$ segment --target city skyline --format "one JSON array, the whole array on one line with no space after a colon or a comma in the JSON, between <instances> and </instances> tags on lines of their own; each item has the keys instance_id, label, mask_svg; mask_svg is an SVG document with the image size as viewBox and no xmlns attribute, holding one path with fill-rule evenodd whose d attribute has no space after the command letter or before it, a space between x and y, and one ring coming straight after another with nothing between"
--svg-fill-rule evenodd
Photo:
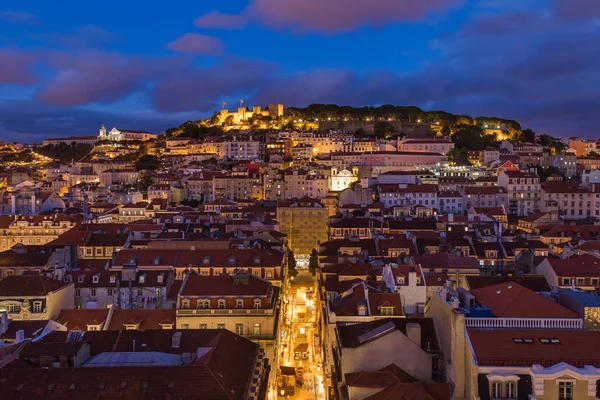
<instances>
[{"instance_id":1,"label":"city skyline","mask_svg":"<svg viewBox=\"0 0 600 400\"><path fill-rule=\"evenodd\" d=\"M9 2L0 9L0 139L35 142L51 136L94 135L101 124L158 132L189 120L204 118L221 107L222 100L233 106L242 98L247 106L274 103L297 106L319 103L359 106L385 104L416 105L428 110L437 109L474 116L491 115L515 120L537 132L563 136L578 135L590 138L600 126L594 114L600 103L593 84L600 81L600 73L594 68L600 56L591 50L600 37L600 7L585 0L529 0L510 5L495 1L473 2L454 0L437 0L418 5L403 1L341 1L291 3L268 0L251 0L240 4L230 1L214 5L183 1L175 9L132 2L124 4L109 0L99 5L81 5L69 0L57 5L35 0L26 4Z\"/></svg>"}]
</instances>

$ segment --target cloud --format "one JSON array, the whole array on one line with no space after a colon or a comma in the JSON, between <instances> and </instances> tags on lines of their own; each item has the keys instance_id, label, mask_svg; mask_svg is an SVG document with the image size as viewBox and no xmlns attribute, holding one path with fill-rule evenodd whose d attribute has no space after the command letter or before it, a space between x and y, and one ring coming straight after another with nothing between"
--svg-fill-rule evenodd
<instances>
[{"instance_id":1,"label":"cloud","mask_svg":"<svg viewBox=\"0 0 600 400\"><path fill-rule=\"evenodd\" d=\"M248 22L246 14L224 14L217 11L213 11L195 19L194 23L197 27L213 29L213 28L224 29L235 29L244 28Z\"/></svg>"},{"instance_id":2,"label":"cloud","mask_svg":"<svg viewBox=\"0 0 600 400\"><path fill-rule=\"evenodd\" d=\"M551 6L557 15L574 19L591 19L600 18L600 4L594 0L551 0Z\"/></svg>"},{"instance_id":3,"label":"cloud","mask_svg":"<svg viewBox=\"0 0 600 400\"><path fill-rule=\"evenodd\" d=\"M300 1L292 0L253 0L248 7L239 14L224 14L214 11L197 18L195 22L197 26L205 28L237 28L244 27L248 21L255 21L275 29L284 30L314 31L328 33L346 32L364 26L380 26L397 22L418 20L436 12L443 12L453 6L460 4L464 0L431 0L425 1L403 0L304 0Z\"/></svg>"},{"instance_id":4,"label":"cloud","mask_svg":"<svg viewBox=\"0 0 600 400\"><path fill-rule=\"evenodd\" d=\"M183 121L191 119L199 119L199 115L164 114L155 112L135 112L119 113L85 109L77 107L63 107L41 104L35 101L12 101L10 102L0 102L0 113L2 120L0 127L0 137L6 140L18 140L24 142L40 142L44 139L50 137L96 135L100 126L104 124L108 126L122 126L159 133L170 127L179 126Z\"/></svg>"},{"instance_id":5,"label":"cloud","mask_svg":"<svg viewBox=\"0 0 600 400\"><path fill-rule=\"evenodd\" d=\"M14 23L29 24L36 23L38 18L34 15L29 13L18 11L0 10L0 20L2 20Z\"/></svg>"},{"instance_id":6,"label":"cloud","mask_svg":"<svg viewBox=\"0 0 600 400\"><path fill-rule=\"evenodd\" d=\"M32 38L59 47L69 49L88 49L97 48L115 39L115 36L110 32L102 28L95 26L79 26L71 33L52 33L36 34L32 35Z\"/></svg>"},{"instance_id":7,"label":"cloud","mask_svg":"<svg viewBox=\"0 0 600 400\"><path fill-rule=\"evenodd\" d=\"M172 50L183 53L190 53L214 55L222 55L225 51L225 46L221 40L217 38L205 35L194 33L186 33L174 41L167 44L166 47Z\"/></svg>"},{"instance_id":8,"label":"cloud","mask_svg":"<svg viewBox=\"0 0 600 400\"><path fill-rule=\"evenodd\" d=\"M36 83L37 79L37 75L31 68L39 57L35 54L25 52L12 48L0 48L0 82L7 83L23 84L23 85Z\"/></svg>"},{"instance_id":9,"label":"cloud","mask_svg":"<svg viewBox=\"0 0 600 400\"><path fill-rule=\"evenodd\" d=\"M116 101L134 92L145 89L157 77L169 70L176 60L166 60L150 59L133 56L126 56L120 53L85 50L77 52L58 52L52 53L47 61L50 68L56 72L49 82L44 83L41 90L36 94L36 99L44 103L65 106L70 106L94 103L108 103Z\"/></svg>"},{"instance_id":10,"label":"cloud","mask_svg":"<svg viewBox=\"0 0 600 400\"><path fill-rule=\"evenodd\" d=\"M187 111L202 111L207 112L214 111L216 106L225 98L232 96L237 98L249 96L260 88L277 70L276 66L268 62L248 60L233 58L227 58L217 65L205 68L198 68L189 66L164 76L150 92L150 97L153 104L158 110L166 112Z\"/></svg>"}]
</instances>

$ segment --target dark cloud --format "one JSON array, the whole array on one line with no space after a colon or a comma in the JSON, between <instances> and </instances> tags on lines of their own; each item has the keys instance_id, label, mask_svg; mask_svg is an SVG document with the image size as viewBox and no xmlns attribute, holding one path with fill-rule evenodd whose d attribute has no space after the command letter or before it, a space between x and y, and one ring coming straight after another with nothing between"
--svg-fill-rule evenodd
<instances>
[{"instance_id":1,"label":"dark cloud","mask_svg":"<svg viewBox=\"0 0 600 400\"><path fill-rule=\"evenodd\" d=\"M551 6L557 14L562 17L576 19L582 19L586 20L600 18L600 3L595 0L551 0Z\"/></svg>"},{"instance_id":2,"label":"dark cloud","mask_svg":"<svg viewBox=\"0 0 600 400\"><path fill-rule=\"evenodd\" d=\"M203 28L236 29L244 28L248 21L247 14L225 14L217 11L213 11L197 18L194 22L197 27Z\"/></svg>"},{"instance_id":3,"label":"dark cloud","mask_svg":"<svg viewBox=\"0 0 600 400\"><path fill-rule=\"evenodd\" d=\"M36 99L44 103L65 106L72 106L93 103L108 103L116 101L134 92L146 89L158 76L169 71L175 60L166 60L150 59L133 56L126 56L120 53L85 50L77 52L53 52L48 54L47 63L55 73L50 81L43 83L42 88L36 95Z\"/></svg>"},{"instance_id":4,"label":"dark cloud","mask_svg":"<svg viewBox=\"0 0 600 400\"><path fill-rule=\"evenodd\" d=\"M241 98L246 98L256 91L272 77L276 75L276 68L273 64L265 62L232 58L228 58L214 66L206 68L199 68L188 66L177 71L172 71L160 79L150 93L153 104L158 110L171 112L176 111L190 111L194 110L207 111L213 111L222 99L234 96Z\"/></svg>"},{"instance_id":5,"label":"dark cloud","mask_svg":"<svg viewBox=\"0 0 600 400\"><path fill-rule=\"evenodd\" d=\"M6 83L25 84L30 84L35 83L37 79L37 75L32 68L35 63L39 58L37 54L25 52L12 48L0 48L0 82Z\"/></svg>"},{"instance_id":6,"label":"dark cloud","mask_svg":"<svg viewBox=\"0 0 600 400\"><path fill-rule=\"evenodd\" d=\"M311 31L330 33L350 31L362 26L378 26L401 21L412 21L421 19L433 12L442 12L455 5L461 4L463 0L432 0L424 1L402 0L308 0L298 1L266 0L253 0L247 8L240 15L224 14L214 11L198 18L195 22L197 26L205 28L229 28L244 27L248 21L254 21L276 29Z\"/></svg>"},{"instance_id":7,"label":"dark cloud","mask_svg":"<svg viewBox=\"0 0 600 400\"><path fill-rule=\"evenodd\" d=\"M61 107L44 105L34 101L12 101L10 102L0 102L0 114L2 122L0 126L0 135L3 140L30 142L39 142L48 137L80 136L97 134L99 127L104 123L107 127L118 126L124 128L148 130L159 133L170 127L177 126L187 119L198 119L201 115L162 114L154 112L140 113L119 113L90 110L74 107Z\"/></svg>"},{"instance_id":8,"label":"dark cloud","mask_svg":"<svg viewBox=\"0 0 600 400\"><path fill-rule=\"evenodd\" d=\"M205 35L194 33L186 33L174 41L167 44L166 47L172 50L183 53L190 53L214 55L222 55L225 51L225 46L221 40L217 38Z\"/></svg>"}]
</instances>

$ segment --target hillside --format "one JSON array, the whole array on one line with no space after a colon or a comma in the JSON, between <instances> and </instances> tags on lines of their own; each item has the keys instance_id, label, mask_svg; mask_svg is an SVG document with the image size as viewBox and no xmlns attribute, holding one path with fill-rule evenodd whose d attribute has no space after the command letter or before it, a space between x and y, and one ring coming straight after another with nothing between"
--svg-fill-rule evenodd
<instances>
[{"instance_id":1,"label":"hillside","mask_svg":"<svg viewBox=\"0 0 600 400\"><path fill-rule=\"evenodd\" d=\"M305 108L289 107L285 109L283 116L275 119L268 117L253 118L249 117L240 125L233 126L230 119L220 122L217 112L209 119L194 121L188 121L178 127L170 128L165 131L167 136L182 136L199 138L222 133L231 129L253 129L257 130L276 129L309 129L319 125L325 125L329 128L354 131L363 129L352 129L358 126L371 126L370 130L356 133L377 135L386 131L395 131L399 133L398 123L411 124L430 124L433 134L449 136L453 134L463 126L477 126L482 129L499 127L511 138L519 138L522 131L521 125L517 121L494 117L475 117L454 114L443 111L425 111L415 106L404 106L384 105L376 107L353 107L330 104L312 104ZM362 124L350 124L358 121Z\"/></svg>"}]
</instances>

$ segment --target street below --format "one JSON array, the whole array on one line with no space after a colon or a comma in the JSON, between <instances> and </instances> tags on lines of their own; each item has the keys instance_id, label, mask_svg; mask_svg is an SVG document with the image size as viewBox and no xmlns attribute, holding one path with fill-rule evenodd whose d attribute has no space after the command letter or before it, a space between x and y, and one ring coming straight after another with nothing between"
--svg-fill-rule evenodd
<instances>
[{"instance_id":1,"label":"street below","mask_svg":"<svg viewBox=\"0 0 600 400\"><path fill-rule=\"evenodd\" d=\"M305 270L299 270L299 274L294 278L290 279L284 284L288 285L282 305L282 314L280 334L281 338L278 357L278 398L309 400L326 399L322 360L320 336L318 329L320 308L319 304L318 287L314 276Z\"/></svg>"}]
</instances>

